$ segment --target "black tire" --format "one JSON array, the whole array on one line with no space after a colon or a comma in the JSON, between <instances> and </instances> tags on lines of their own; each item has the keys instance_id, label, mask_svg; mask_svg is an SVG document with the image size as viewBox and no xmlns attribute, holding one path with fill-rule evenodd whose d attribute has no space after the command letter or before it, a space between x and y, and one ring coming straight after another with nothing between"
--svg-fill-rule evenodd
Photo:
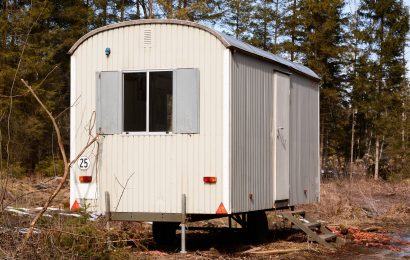
<instances>
[{"instance_id":1,"label":"black tire","mask_svg":"<svg viewBox=\"0 0 410 260\"><path fill-rule=\"evenodd\" d=\"M267 217L265 212L263 211L258 211L254 212L251 212L247 214L247 232L251 242L257 243L261 243L267 240L268 236L268 232L269 230Z\"/></svg>"},{"instance_id":2,"label":"black tire","mask_svg":"<svg viewBox=\"0 0 410 260\"><path fill-rule=\"evenodd\" d=\"M171 245L175 242L176 238L176 229L178 228L179 224L180 223L170 222L153 222L152 228L152 232L154 240L157 244L162 245Z\"/></svg>"}]
</instances>

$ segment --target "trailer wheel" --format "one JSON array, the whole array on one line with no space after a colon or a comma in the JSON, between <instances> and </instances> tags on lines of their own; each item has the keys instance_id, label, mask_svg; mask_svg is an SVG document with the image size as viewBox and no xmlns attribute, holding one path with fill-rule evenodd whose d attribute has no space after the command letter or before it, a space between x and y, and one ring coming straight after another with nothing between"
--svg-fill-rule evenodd
<instances>
[{"instance_id":1,"label":"trailer wheel","mask_svg":"<svg viewBox=\"0 0 410 260\"><path fill-rule=\"evenodd\" d=\"M178 228L179 224L180 223L172 222L153 222L152 228L152 232L154 241L158 244L165 245L169 245L173 243L176 239L176 229Z\"/></svg>"},{"instance_id":2,"label":"trailer wheel","mask_svg":"<svg viewBox=\"0 0 410 260\"><path fill-rule=\"evenodd\" d=\"M268 222L266 214L264 211L258 211L254 212L251 212L247 214L247 232L249 237L252 243L253 242L260 243L265 241L267 239L268 235L269 228L268 227Z\"/></svg>"}]
</instances>

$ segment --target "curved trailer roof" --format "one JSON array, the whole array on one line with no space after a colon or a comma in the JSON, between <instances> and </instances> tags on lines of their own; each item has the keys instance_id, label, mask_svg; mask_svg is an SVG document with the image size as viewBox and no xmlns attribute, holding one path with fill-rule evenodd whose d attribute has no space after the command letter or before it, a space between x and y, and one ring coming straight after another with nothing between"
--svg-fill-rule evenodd
<instances>
[{"instance_id":1,"label":"curved trailer roof","mask_svg":"<svg viewBox=\"0 0 410 260\"><path fill-rule=\"evenodd\" d=\"M189 26L204 30L210 33L220 40L223 45L227 48L237 50L260 58L274 63L282 65L293 71L308 77L319 82L320 78L317 74L307 67L298 63L292 62L281 57L260 49L220 32L203 25L188 21L161 19L141 19L139 20L132 20L105 26L94 30L81 37L71 48L68 53L68 54L72 55L81 44L89 38L101 32L117 28L145 24L172 24Z\"/></svg>"}]
</instances>

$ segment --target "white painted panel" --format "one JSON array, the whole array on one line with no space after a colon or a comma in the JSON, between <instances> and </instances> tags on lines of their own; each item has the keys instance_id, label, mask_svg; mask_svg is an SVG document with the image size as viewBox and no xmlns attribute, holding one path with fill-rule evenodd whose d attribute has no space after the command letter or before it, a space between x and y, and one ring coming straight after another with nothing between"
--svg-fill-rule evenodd
<instances>
[{"instance_id":1,"label":"white painted panel","mask_svg":"<svg viewBox=\"0 0 410 260\"><path fill-rule=\"evenodd\" d=\"M274 177L275 181L274 198L276 200L282 200L289 199L289 152L290 148L289 131L289 120L290 98L290 77L287 75L279 72L275 72L274 77L274 101L275 105L274 114L274 132L275 130L274 147L275 151L274 156Z\"/></svg>"},{"instance_id":2,"label":"white painted panel","mask_svg":"<svg viewBox=\"0 0 410 260\"><path fill-rule=\"evenodd\" d=\"M231 120L230 116L231 92L231 53L229 49L224 50L224 69L223 76L224 74L223 93L223 204L230 214L231 206L231 191L230 193L231 185L230 165L231 159L230 140Z\"/></svg>"},{"instance_id":3,"label":"white painted panel","mask_svg":"<svg viewBox=\"0 0 410 260\"><path fill-rule=\"evenodd\" d=\"M76 105L75 103L77 99L76 92L76 57L71 55L70 64L70 87L71 85L70 94L70 161L75 157L76 150L75 146L76 142ZM72 206L76 197L78 197L78 193L74 183L75 181L75 172L73 168L70 168L70 207Z\"/></svg>"},{"instance_id":4,"label":"white painted panel","mask_svg":"<svg viewBox=\"0 0 410 260\"><path fill-rule=\"evenodd\" d=\"M224 54L225 48L217 38L205 31L196 28L179 25L157 24L131 26L102 32L88 39L73 54L77 60L75 84L77 88L77 95L81 96L75 111L75 131L74 146L77 152L88 140L87 125L92 114L96 107L96 87L95 72L100 71L175 69L180 68L198 68L200 72L200 117L201 133L194 135L164 134L160 135L107 135L102 137L99 144L101 152L95 172L98 185L99 210L105 211L104 192L109 191L111 199L111 209L120 212L161 212L172 213L181 211L181 194L185 193L187 197L187 213L215 213L223 198L224 171L223 166L223 110ZM144 29L150 29L152 33L151 48L143 48L143 33ZM216 184L203 184L203 176L215 176L218 180ZM111 55L107 58L104 52L106 47L111 47Z\"/></svg>"}]
</instances>

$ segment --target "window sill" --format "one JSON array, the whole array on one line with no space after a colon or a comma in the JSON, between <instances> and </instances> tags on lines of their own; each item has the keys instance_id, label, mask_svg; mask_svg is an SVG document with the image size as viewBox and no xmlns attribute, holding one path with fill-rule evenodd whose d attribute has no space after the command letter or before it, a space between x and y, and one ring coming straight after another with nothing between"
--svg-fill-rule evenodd
<instances>
[{"instance_id":1,"label":"window sill","mask_svg":"<svg viewBox=\"0 0 410 260\"><path fill-rule=\"evenodd\" d=\"M122 131L121 136L172 136L175 135L171 132L123 132Z\"/></svg>"}]
</instances>

